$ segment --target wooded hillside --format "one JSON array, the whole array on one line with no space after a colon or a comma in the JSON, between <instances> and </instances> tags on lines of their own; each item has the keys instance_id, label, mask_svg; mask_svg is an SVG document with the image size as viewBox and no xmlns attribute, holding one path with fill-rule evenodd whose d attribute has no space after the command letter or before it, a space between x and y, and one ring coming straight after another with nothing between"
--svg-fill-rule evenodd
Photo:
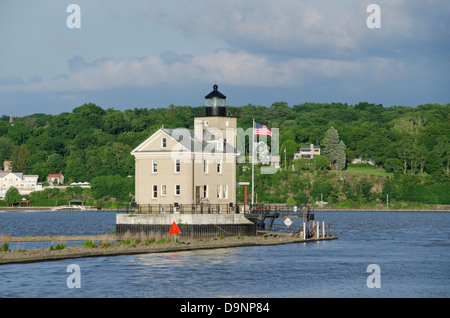
<instances>
[{"instance_id":1,"label":"wooded hillside","mask_svg":"<svg viewBox=\"0 0 450 318\"><path fill-rule=\"evenodd\" d=\"M280 151L284 170L284 154L281 149L287 148L288 170L271 175L258 176L263 183L258 183L259 201L272 202L277 201L286 202L290 196L298 203L306 200L315 201L320 194L329 200L337 202L367 202L382 198L388 190L390 200L411 201L426 203L449 203L450 123L450 104L427 104L416 107L402 106L385 107L364 102L354 105L338 103L306 103L290 106L283 102L277 102L268 107L257 105L227 106L227 111L238 118L238 127L246 129L252 126L252 119L271 128L280 128ZM85 104L68 112L52 115L38 113L27 116L16 118L13 127L9 123L9 115L0 117L0 167L5 159L13 160L13 171L39 175L42 182L49 173L63 173L67 183L89 181L95 188L97 199L107 195L129 201L129 192L133 193L132 182L125 182L120 193L107 193L117 186L105 187L106 183L121 184L120 180L134 176L134 159L129 152L163 125L168 128L183 127L193 129L194 117L204 115L204 106L195 107L171 105L165 108L116 110L111 108L105 109L93 104ZM296 169L292 172L292 156L303 145L323 145L325 135L332 126L336 129L340 139L345 145L345 164L340 172L330 168L320 169L313 161L305 162L301 160L295 163ZM377 171L364 177L349 178L348 163L359 157L363 159L372 159L385 175L380 175ZM241 166L238 172L238 180L249 178ZM447 194L441 194L445 189Z\"/></svg>"}]
</instances>

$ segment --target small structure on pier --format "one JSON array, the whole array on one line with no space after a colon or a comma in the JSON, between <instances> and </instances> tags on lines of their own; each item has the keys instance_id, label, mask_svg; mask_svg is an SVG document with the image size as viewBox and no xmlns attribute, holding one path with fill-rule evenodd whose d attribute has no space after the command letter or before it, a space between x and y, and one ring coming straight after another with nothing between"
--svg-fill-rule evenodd
<instances>
[{"instance_id":1,"label":"small structure on pier","mask_svg":"<svg viewBox=\"0 0 450 318\"><path fill-rule=\"evenodd\" d=\"M284 218L285 221L290 221L291 218L302 219L301 226L292 233L292 235L299 235L305 239L314 238L324 238L327 236L331 236L330 229L330 225L328 225L328 229L325 233L325 223L316 222L314 211L309 206L305 206L299 209L297 206L289 206L282 204L276 204L272 205L258 205L253 207L250 213L245 216L257 225L257 231L264 232L273 232L273 225L275 220ZM288 222L289 226L293 222Z\"/></svg>"}]
</instances>

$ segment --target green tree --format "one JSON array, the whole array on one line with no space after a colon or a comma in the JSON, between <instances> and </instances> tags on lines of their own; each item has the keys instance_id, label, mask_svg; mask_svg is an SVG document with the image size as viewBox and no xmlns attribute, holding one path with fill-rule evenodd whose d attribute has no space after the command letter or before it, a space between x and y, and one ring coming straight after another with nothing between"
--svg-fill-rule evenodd
<instances>
[{"instance_id":1,"label":"green tree","mask_svg":"<svg viewBox=\"0 0 450 318\"><path fill-rule=\"evenodd\" d=\"M103 128L103 123L105 112L102 108L92 103L87 103L73 109L72 124L79 127L92 128Z\"/></svg>"},{"instance_id":2,"label":"green tree","mask_svg":"<svg viewBox=\"0 0 450 318\"><path fill-rule=\"evenodd\" d=\"M294 197L295 201L299 204L306 203L304 204L308 203L309 199L308 195L305 192L301 191L296 195Z\"/></svg>"},{"instance_id":3,"label":"green tree","mask_svg":"<svg viewBox=\"0 0 450 318\"><path fill-rule=\"evenodd\" d=\"M409 162L412 157L412 144L413 144L411 139L402 139L398 144L397 151L398 157L403 163L403 174L405 174L406 176L408 162Z\"/></svg>"},{"instance_id":4,"label":"green tree","mask_svg":"<svg viewBox=\"0 0 450 318\"><path fill-rule=\"evenodd\" d=\"M87 175L88 170L86 168L84 153L82 150L76 150L71 153L69 157L66 161L66 175L64 176L77 182L81 182L88 181L92 178Z\"/></svg>"},{"instance_id":5,"label":"green tree","mask_svg":"<svg viewBox=\"0 0 450 318\"><path fill-rule=\"evenodd\" d=\"M12 158L12 166L13 172L17 172L28 173L28 161L30 157L30 152L26 144L21 145L15 149Z\"/></svg>"},{"instance_id":6,"label":"green tree","mask_svg":"<svg viewBox=\"0 0 450 318\"><path fill-rule=\"evenodd\" d=\"M13 205L17 204L21 200L21 196L18 189L14 187L10 187L6 193L5 199L6 203L12 206Z\"/></svg>"},{"instance_id":7,"label":"green tree","mask_svg":"<svg viewBox=\"0 0 450 318\"><path fill-rule=\"evenodd\" d=\"M107 133L115 135L126 131L129 127L128 123L124 120L124 116L122 112L120 110L108 109L105 116L104 117L104 129Z\"/></svg>"},{"instance_id":8,"label":"green tree","mask_svg":"<svg viewBox=\"0 0 450 318\"><path fill-rule=\"evenodd\" d=\"M385 160L384 167L387 172L394 172L396 173L402 171L402 162L400 159L396 158L389 158Z\"/></svg>"},{"instance_id":9,"label":"green tree","mask_svg":"<svg viewBox=\"0 0 450 318\"><path fill-rule=\"evenodd\" d=\"M424 145L420 144L416 145L415 144L414 151L416 159L415 161L419 168L421 173L421 176L424 176L423 175L425 164L427 160L428 155L428 151L426 147Z\"/></svg>"},{"instance_id":10,"label":"green tree","mask_svg":"<svg viewBox=\"0 0 450 318\"><path fill-rule=\"evenodd\" d=\"M324 201L327 201L328 197L332 191L333 189L332 185L329 181L325 181L317 180L313 182L313 188L311 192L311 194L315 200L320 200L322 197Z\"/></svg>"},{"instance_id":11,"label":"green tree","mask_svg":"<svg viewBox=\"0 0 450 318\"><path fill-rule=\"evenodd\" d=\"M294 140L290 139L288 140L287 140L282 144L280 149L279 149L281 157L282 162L284 162L284 150L286 149L287 166L289 163L289 159L292 158L299 148L297 143Z\"/></svg>"},{"instance_id":12,"label":"green tree","mask_svg":"<svg viewBox=\"0 0 450 318\"><path fill-rule=\"evenodd\" d=\"M339 170L344 170L346 165L346 147L343 141L341 140L339 143L337 151L336 165L336 169Z\"/></svg>"},{"instance_id":13,"label":"green tree","mask_svg":"<svg viewBox=\"0 0 450 318\"><path fill-rule=\"evenodd\" d=\"M439 170L443 172L448 175L449 174L450 154L450 143L448 137L444 135L437 138L437 142L433 149L432 154L433 156L436 160L438 164Z\"/></svg>"},{"instance_id":14,"label":"green tree","mask_svg":"<svg viewBox=\"0 0 450 318\"><path fill-rule=\"evenodd\" d=\"M390 140L386 136L382 135L378 132L374 132L369 136L360 141L357 145L357 152L358 156L362 158L367 160L372 159L375 163L379 164L384 161L384 157L386 153L386 149L390 143Z\"/></svg>"},{"instance_id":15,"label":"green tree","mask_svg":"<svg viewBox=\"0 0 450 318\"><path fill-rule=\"evenodd\" d=\"M56 153L49 156L48 157L46 162L48 169L51 173L56 173L63 172L65 169L65 164L64 159L60 154L56 154Z\"/></svg>"},{"instance_id":16,"label":"green tree","mask_svg":"<svg viewBox=\"0 0 450 318\"><path fill-rule=\"evenodd\" d=\"M325 156L329 159L330 163L330 165L334 166L336 169L336 163L338 159L340 150L341 149L339 135L337 130L332 126L328 130L323 140L322 145L322 149L321 154Z\"/></svg>"},{"instance_id":17,"label":"green tree","mask_svg":"<svg viewBox=\"0 0 450 318\"><path fill-rule=\"evenodd\" d=\"M358 195L360 202L364 203L368 202L372 199L372 195L371 190L373 186L368 180L364 179L361 180L355 184L354 192Z\"/></svg>"},{"instance_id":18,"label":"green tree","mask_svg":"<svg viewBox=\"0 0 450 318\"><path fill-rule=\"evenodd\" d=\"M297 204L295 199L294 198L290 196L290 197L287 198L286 203L289 206L296 206Z\"/></svg>"},{"instance_id":19,"label":"green tree","mask_svg":"<svg viewBox=\"0 0 450 318\"><path fill-rule=\"evenodd\" d=\"M0 139L0 165L3 165L5 159L6 159L10 158L13 152L15 145L13 141L9 138L4 136L1 136Z\"/></svg>"},{"instance_id":20,"label":"green tree","mask_svg":"<svg viewBox=\"0 0 450 318\"><path fill-rule=\"evenodd\" d=\"M314 166L317 170L322 171L320 170L325 170L329 164L329 161L327 157L320 155L316 155L318 156L314 156L313 163L314 161Z\"/></svg>"}]
</instances>

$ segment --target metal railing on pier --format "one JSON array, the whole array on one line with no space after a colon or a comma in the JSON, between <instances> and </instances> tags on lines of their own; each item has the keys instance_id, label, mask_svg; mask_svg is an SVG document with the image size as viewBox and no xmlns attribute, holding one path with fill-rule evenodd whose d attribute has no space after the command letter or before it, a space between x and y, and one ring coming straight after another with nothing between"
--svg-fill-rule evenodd
<instances>
[{"instance_id":1,"label":"metal railing on pier","mask_svg":"<svg viewBox=\"0 0 450 318\"><path fill-rule=\"evenodd\" d=\"M171 214L175 213L186 214L224 214L239 213L235 206L231 206L227 204L204 204L200 205L190 204L144 204L140 205L135 205L130 207L130 211L139 214Z\"/></svg>"},{"instance_id":2,"label":"metal railing on pier","mask_svg":"<svg viewBox=\"0 0 450 318\"><path fill-rule=\"evenodd\" d=\"M175 213L186 214L228 214L237 213L257 215L266 215L285 214L301 216L301 215L312 214L310 207L303 207L291 206L284 204L259 204L251 206L245 206L241 204L236 205L230 204L140 204L132 203L118 207L117 211L140 214L171 214Z\"/></svg>"}]
</instances>

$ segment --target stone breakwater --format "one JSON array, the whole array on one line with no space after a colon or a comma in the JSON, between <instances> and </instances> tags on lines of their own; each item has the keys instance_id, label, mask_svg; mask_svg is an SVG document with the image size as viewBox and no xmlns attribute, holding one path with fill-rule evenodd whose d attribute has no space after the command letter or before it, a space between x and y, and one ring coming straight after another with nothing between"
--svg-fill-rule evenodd
<instances>
[{"instance_id":1,"label":"stone breakwater","mask_svg":"<svg viewBox=\"0 0 450 318\"><path fill-rule=\"evenodd\" d=\"M249 246L256 246L311 242L315 241L336 239L337 237L332 235L327 237L304 239L296 235L281 233L269 233L265 232L255 236L244 236L218 238L196 239L177 241L173 240L161 242L136 239L131 239L128 244L119 243L119 241L108 244L102 244L100 243L118 239L112 235L98 236L66 237L51 237L51 242L63 242L63 240L90 240L99 242L95 247L75 246L68 247L58 250L46 248L0 252L0 264L27 263L87 257L99 257L137 254L154 253L179 252L206 249L227 248ZM9 237L0 241L2 245L6 242L23 241L29 240L30 241L47 241L49 237L33 237L17 238Z\"/></svg>"}]
</instances>

